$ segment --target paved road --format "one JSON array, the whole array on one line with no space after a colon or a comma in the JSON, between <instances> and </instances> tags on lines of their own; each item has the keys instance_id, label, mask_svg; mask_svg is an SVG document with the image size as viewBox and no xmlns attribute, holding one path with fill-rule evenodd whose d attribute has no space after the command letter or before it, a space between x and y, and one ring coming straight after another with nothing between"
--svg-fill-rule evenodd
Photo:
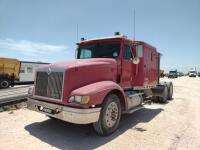
<instances>
[{"instance_id":1,"label":"paved road","mask_svg":"<svg viewBox=\"0 0 200 150\"><path fill-rule=\"evenodd\" d=\"M65 122L52 120L42 114L25 109L21 109L10 112L10 111L0 113L0 150L7 149L12 150L19 149L70 149L74 150L79 149L83 150L94 149L106 149L110 150L114 149L135 150L182 150L186 149L191 150L200 150L200 78L194 78L182 77L177 79L171 79L174 84L174 93L173 100L166 104L158 104L146 105L144 109L138 111L130 115L123 115L118 130L113 134L107 137L100 137L96 135L90 125L77 125L66 123Z\"/></svg>"},{"instance_id":2,"label":"paved road","mask_svg":"<svg viewBox=\"0 0 200 150\"><path fill-rule=\"evenodd\" d=\"M27 96L28 89L33 85L18 85L18 86L7 88L9 89L0 89L0 105L10 102L13 102L19 100L25 99Z\"/></svg>"}]
</instances>

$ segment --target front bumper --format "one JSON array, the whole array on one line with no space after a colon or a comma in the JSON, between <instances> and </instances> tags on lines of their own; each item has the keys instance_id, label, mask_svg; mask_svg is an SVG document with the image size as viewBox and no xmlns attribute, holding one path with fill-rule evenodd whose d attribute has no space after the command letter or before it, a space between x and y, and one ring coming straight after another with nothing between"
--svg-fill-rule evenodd
<instances>
[{"instance_id":1,"label":"front bumper","mask_svg":"<svg viewBox=\"0 0 200 150\"><path fill-rule=\"evenodd\" d=\"M189 77L196 77L196 74L189 74Z\"/></svg>"},{"instance_id":2,"label":"front bumper","mask_svg":"<svg viewBox=\"0 0 200 150\"><path fill-rule=\"evenodd\" d=\"M46 102L39 101L31 98L28 98L27 105L28 109L45 114L52 117L69 122L77 124L86 124L93 123L98 121L101 109L102 108L89 108L87 109L73 108L65 106L54 104ZM41 107L46 108L50 110L52 110L56 113L48 113L40 110Z\"/></svg>"}]
</instances>

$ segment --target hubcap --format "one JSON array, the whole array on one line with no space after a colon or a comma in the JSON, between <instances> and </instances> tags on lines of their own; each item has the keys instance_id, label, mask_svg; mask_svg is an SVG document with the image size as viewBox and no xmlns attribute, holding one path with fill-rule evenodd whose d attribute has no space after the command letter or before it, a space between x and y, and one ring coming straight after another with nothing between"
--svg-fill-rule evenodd
<instances>
[{"instance_id":1,"label":"hubcap","mask_svg":"<svg viewBox=\"0 0 200 150\"><path fill-rule=\"evenodd\" d=\"M106 125L111 128L112 127L114 126L117 120L118 116L118 107L116 103L115 102L111 102L108 106L106 110L105 121L106 121Z\"/></svg>"},{"instance_id":2,"label":"hubcap","mask_svg":"<svg viewBox=\"0 0 200 150\"><path fill-rule=\"evenodd\" d=\"M2 81L1 83L1 87L5 88L6 87L10 84L6 81Z\"/></svg>"}]
</instances>

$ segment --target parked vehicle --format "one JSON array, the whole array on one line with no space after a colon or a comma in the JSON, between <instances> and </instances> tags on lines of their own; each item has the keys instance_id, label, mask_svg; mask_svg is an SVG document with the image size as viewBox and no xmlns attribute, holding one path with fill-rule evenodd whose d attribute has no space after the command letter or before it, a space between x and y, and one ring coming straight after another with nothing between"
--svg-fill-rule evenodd
<instances>
[{"instance_id":1,"label":"parked vehicle","mask_svg":"<svg viewBox=\"0 0 200 150\"><path fill-rule=\"evenodd\" d=\"M20 62L21 64L20 69L19 80L16 82L30 83L34 83L35 73L38 68L44 65L50 64L49 63L39 62L34 62L22 61Z\"/></svg>"},{"instance_id":2,"label":"parked vehicle","mask_svg":"<svg viewBox=\"0 0 200 150\"><path fill-rule=\"evenodd\" d=\"M197 72L195 68L191 68L188 74L190 78L191 77L196 77L197 76Z\"/></svg>"},{"instance_id":3,"label":"parked vehicle","mask_svg":"<svg viewBox=\"0 0 200 150\"><path fill-rule=\"evenodd\" d=\"M196 77L197 76L197 72L195 71L190 71L189 73L189 77Z\"/></svg>"},{"instance_id":4,"label":"parked vehicle","mask_svg":"<svg viewBox=\"0 0 200 150\"><path fill-rule=\"evenodd\" d=\"M17 83L34 83L35 73L36 69L42 66L42 65L46 65L50 63L36 62L34 62L20 61L16 59L10 58L0 58L0 88L8 88L9 86L13 86L12 87Z\"/></svg>"},{"instance_id":5,"label":"parked vehicle","mask_svg":"<svg viewBox=\"0 0 200 150\"><path fill-rule=\"evenodd\" d=\"M175 70L170 70L168 76L168 78L177 78L178 77L178 73L176 68Z\"/></svg>"},{"instance_id":6,"label":"parked vehicle","mask_svg":"<svg viewBox=\"0 0 200 150\"><path fill-rule=\"evenodd\" d=\"M172 82L159 82L160 59L160 55L157 51L156 48L142 41L133 41L125 36L117 35L113 37L93 39L89 40L83 40L78 44L77 53L77 60L52 64L38 69L36 73L35 84L34 89L29 89L28 106L29 109L42 113L48 116L76 124L88 124L92 123L95 131L100 135L108 135L114 132L118 127L120 120L122 114L127 113L129 114L142 108L145 102L151 98L153 100L157 100L163 103L172 98L173 92L173 87Z\"/></svg>"},{"instance_id":7,"label":"parked vehicle","mask_svg":"<svg viewBox=\"0 0 200 150\"><path fill-rule=\"evenodd\" d=\"M198 76L200 77L200 72L198 72Z\"/></svg>"},{"instance_id":8,"label":"parked vehicle","mask_svg":"<svg viewBox=\"0 0 200 150\"><path fill-rule=\"evenodd\" d=\"M185 73L181 72L176 73L178 74L178 77L184 76L184 74Z\"/></svg>"},{"instance_id":9,"label":"parked vehicle","mask_svg":"<svg viewBox=\"0 0 200 150\"><path fill-rule=\"evenodd\" d=\"M20 65L20 61L16 60L18 59L6 58L0 58L0 88L8 88L10 86L14 86L14 82L15 80L19 80L19 75Z\"/></svg>"}]
</instances>

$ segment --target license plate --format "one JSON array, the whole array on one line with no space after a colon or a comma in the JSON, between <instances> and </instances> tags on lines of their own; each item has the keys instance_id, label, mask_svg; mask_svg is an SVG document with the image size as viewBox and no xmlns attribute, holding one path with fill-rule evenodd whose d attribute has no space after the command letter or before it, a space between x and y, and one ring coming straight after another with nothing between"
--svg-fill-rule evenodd
<instances>
[{"instance_id":1,"label":"license plate","mask_svg":"<svg viewBox=\"0 0 200 150\"><path fill-rule=\"evenodd\" d=\"M53 114L53 110L45 107L40 106L42 107L39 107L39 110L46 113Z\"/></svg>"}]
</instances>

